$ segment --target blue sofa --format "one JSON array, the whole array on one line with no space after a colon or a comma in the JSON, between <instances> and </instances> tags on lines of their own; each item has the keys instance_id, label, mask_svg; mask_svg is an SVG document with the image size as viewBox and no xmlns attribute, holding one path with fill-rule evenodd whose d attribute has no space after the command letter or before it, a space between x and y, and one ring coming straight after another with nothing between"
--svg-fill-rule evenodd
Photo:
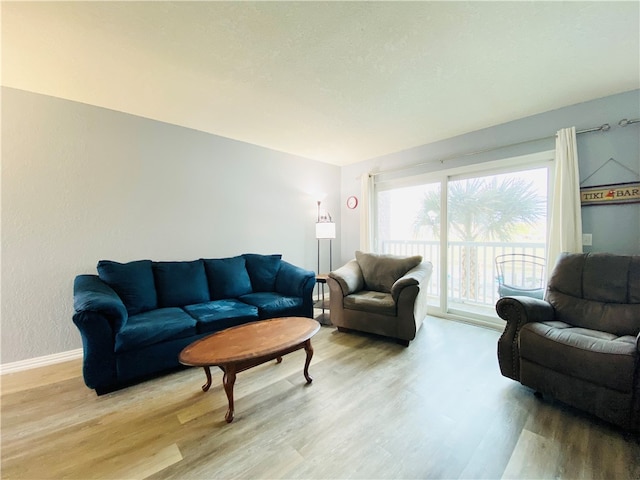
<instances>
[{"instance_id":1,"label":"blue sofa","mask_svg":"<svg viewBox=\"0 0 640 480\"><path fill-rule=\"evenodd\" d=\"M225 328L262 319L289 316L313 316L312 292L315 284L315 273L282 261L281 255L244 254L236 257L173 262L158 262L143 260L124 263L102 260L97 265L98 275L78 275L74 283L74 322L81 334L84 354L83 373L85 384L99 395L130 385L179 367L178 356L181 350L193 341Z\"/></svg>"}]
</instances>

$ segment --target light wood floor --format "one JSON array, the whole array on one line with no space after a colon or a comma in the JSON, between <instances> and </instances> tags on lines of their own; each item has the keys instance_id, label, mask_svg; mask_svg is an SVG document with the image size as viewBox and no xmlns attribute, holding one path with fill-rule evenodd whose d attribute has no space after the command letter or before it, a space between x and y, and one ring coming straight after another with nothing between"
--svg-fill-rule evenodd
<instances>
[{"instance_id":1,"label":"light wood floor","mask_svg":"<svg viewBox=\"0 0 640 480\"><path fill-rule=\"evenodd\" d=\"M640 478L640 442L634 437L552 401L535 399L532 391L500 376L495 354L499 332L429 317L410 348L364 335L340 333L326 326L313 339L315 354L309 371L315 380L307 387L303 376L304 350L287 355L281 364L269 363L239 374L236 383L236 418L232 424L225 424L226 398L221 385L221 371L214 372L214 384L207 394L199 390L205 378L201 369L189 369L100 397L83 385L79 361L3 376L1 401L2 479L91 478L209 479L214 478L392 479L407 478L574 478L623 479Z\"/></svg>"}]
</instances>

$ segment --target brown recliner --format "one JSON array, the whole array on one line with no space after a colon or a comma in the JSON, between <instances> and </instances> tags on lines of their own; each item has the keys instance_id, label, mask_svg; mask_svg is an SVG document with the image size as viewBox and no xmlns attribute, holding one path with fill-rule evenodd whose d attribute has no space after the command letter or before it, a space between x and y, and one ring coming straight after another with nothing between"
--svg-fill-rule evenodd
<instances>
[{"instance_id":1,"label":"brown recliner","mask_svg":"<svg viewBox=\"0 0 640 480\"><path fill-rule=\"evenodd\" d=\"M631 256L598 253L594 254L563 254L559 259L551 276L544 300L525 297L504 297L497 301L496 308L498 315L508 322L498 343L498 359L502 374L555 399L593 414L602 419L633 431L640 431L640 256Z\"/></svg>"}]
</instances>

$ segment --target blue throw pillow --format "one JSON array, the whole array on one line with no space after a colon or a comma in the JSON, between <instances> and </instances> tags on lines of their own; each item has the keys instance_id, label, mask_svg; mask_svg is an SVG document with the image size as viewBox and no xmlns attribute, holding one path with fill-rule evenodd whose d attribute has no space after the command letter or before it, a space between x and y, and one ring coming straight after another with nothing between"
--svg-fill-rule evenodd
<instances>
[{"instance_id":1,"label":"blue throw pillow","mask_svg":"<svg viewBox=\"0 0 640 480\"><path fill-rule=\"evenodd\" d=\"M252 292L252 285L247 271L245 258L241 256L218 259L203 259L209 286L210 295L212 300L233 299Z\"/></svg>"},{"instance_id":2,"label":"blue throw pillow","mask_svg":"<svg viewBox=\"0 0 640 480\"><path fill-rule=\"evenodd\" d=\"M160 307L178 307L210 301L208 286L203 263L201 260L185 262L153 262L153 270L158 298L158 303Z\"/></svg>"},{"instance_id":3,"label":"blue throw pillow","mask_svg":"<svg viewBox=\"0 0 640 480\"><path fill-rule=\"evenodd\" d=\"M97 266L98 274L101 279L115 291L123 302L129 315L134 315L139 313L157 308L157 298L152 268L152 264L151 260L143 260L126 263L125 264L107 260L100 260Z\"/></svg>"},{"instance_id":4,"label":"blue throw pillow","mask_svg":"<svg viewBox=\"0 0 640 480\"><path fill-rule=\"evenodd\" d=\"M281 265L281 254L266 255L256 254L243 254L246 261L246 266L251 282L252 287L254 292L275 292L275 283L276 277Z\"/></svg>"}]
</instances>

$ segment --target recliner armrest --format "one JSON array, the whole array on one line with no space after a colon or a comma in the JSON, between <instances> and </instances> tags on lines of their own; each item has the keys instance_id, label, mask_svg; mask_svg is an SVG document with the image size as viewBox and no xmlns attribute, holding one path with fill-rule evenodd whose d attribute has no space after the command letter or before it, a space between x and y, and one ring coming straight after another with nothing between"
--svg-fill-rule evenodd
<instances>
[{"instance_id":1,"label":"recliner armrest","mask_svg":"<svg viewBox=\"0 0 640 480\"><path fill-rule=\"evenodd\" d=\"M343 297L361 290L364 288L364 279L361 268L355 259L351 260L341 267L329 273L329 276L338 282L342 290Z\"/></svg>"},{"instance_id":2,"label":"recliner armrest","mask_svg":"<svg viewBox=\"0 0 640 480\"><path fill-rule=\"evenodd\" d=\"M525 296L507 296L499 299L496 304L496 311L500 317L508 322L520 322L523 324L531 322L541 322L553 320L555 313L553 306L546 301L531 297Z\"/></svg>"},{"instance_id":3,"label":"recliner armrest","mask_svg":"<svg viewBox=\"0 0 640 480\"><path fill-rule=\"evenodd\" d=\"M410 270L404 275L394 282L391 289L391 294L395 303L397 303L401 292L403 288L413 285L419 285L426 284L429 280L432 274L433 266L431 262L424 261Z\"/></svg>"},{"instance_id":4,"label":"recliner armrest","mask_svg":"<svg viewBox=\"0 0 640 480\"><path fill-rule=\"evenodd\" d=\"M498 342L498 359L502 375L519 381L520 377L518 335L523 325L532 322L541 322L553 320L555 313L553 306L546 301L524 296L502 297L496 302L496 313L507 322L505 329Z\"/></svg>"}]
</instances>

